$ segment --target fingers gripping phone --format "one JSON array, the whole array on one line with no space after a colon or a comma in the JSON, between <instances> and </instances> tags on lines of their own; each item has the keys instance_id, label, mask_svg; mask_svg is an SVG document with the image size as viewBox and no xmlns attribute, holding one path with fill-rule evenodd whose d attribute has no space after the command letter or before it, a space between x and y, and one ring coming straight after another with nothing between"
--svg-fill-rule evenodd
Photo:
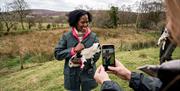
<instances>
[{"instance_id":1,"label":"fingers gripping phone","mask_svg":"<svg viewBox=\"0 0 180 91\"><path fill-rule=\"evenodd\" d=\"M105 69L106 72L108 70L108 66L115 66L115 52L114 45L102 45L102 63Z\"/></svg>"}]
</instances>

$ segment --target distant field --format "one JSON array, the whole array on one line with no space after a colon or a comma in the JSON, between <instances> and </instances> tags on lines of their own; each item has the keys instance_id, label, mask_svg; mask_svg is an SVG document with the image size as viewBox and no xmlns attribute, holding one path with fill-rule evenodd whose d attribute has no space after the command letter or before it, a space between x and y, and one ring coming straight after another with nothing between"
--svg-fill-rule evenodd
<instances>
[{"instance_id":1,"label":"distant field","mask_svg":"<svg viewBox=\"0 0 180 91\"><path fill-rule=\"evenodd\" d=\"M0 91L63 91L65 90L63 86L64 86L63 81L64 81L63 76L63 67L64 61L56 61L54 60L52 61L44 63L34 64L25 65L31 67L20 71L17 71L6 75L0 76ZM121 51L116 52L116 58L120 60L126 67L134 71L137 71L136 68L145 64L159 64L158 57L159 53L159 49L157 48L146 48L148 49L137 50L139 51L135 51L119 52ZM124 91L132 91L128 86L128 82L126 82L112 75L111 74L110 78L115 81L119 83L124 89ZM180 48L177 48L173 54L173 58L180 59ZM100 58L96 65L100 65L101 63L101 59ZM100 87L100 85L94 90L95 91L99 91ZM34 65L33 66L33 67L30 66Z\"/></svg>"}]
</instances>

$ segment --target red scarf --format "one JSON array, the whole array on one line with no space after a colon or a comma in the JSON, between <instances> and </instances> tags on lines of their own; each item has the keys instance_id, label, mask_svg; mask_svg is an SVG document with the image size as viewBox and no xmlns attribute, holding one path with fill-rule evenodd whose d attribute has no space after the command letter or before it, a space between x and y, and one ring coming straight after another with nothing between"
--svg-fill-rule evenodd
<instances>
[{"instance_id":1,"label":"red scarf","mask_svg":"<svg viewBox=\"0 0 180 91\"><path fill-rule=\"evenodd\" d=\"M75 38L80 42L79 38L78 37L78 33L75 27L72 27L72 33ZM90 28L88 28L87 27L86 32L83 37L82 39L83 41L86 37L87 39L87 37L91 32Z\"/></svg>"}]
</instances>

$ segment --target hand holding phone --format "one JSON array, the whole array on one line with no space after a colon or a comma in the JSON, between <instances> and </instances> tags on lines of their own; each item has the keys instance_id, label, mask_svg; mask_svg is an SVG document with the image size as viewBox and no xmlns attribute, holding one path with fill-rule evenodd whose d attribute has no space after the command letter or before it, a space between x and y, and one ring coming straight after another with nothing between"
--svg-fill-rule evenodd
<instances>
[{"instance_id":1,"label":"hand holding phone","mask_svg":"<svg viewBox=\"0 0 180 91\"><path fill-rule=\"evenodd\" d=\"M103 45L102 48L102 62L105 69L106 72L108 70L108 66L115 66L115 54L114 45Z\"/></svg>"}]
</instances>

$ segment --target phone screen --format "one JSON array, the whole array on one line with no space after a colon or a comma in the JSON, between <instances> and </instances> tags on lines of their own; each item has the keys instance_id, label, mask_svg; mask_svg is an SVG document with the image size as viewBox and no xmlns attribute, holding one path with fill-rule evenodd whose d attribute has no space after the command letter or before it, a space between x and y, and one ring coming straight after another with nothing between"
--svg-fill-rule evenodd
<instances>
[{"instance_id":1,"label":"phone screen","mask_svg":"<svg viewBox=\"0 0 180 91\"><path fill-rule=\"evenodd\" d=\"M103 45L102 48L102 61L103 65L105 68L105 70L108 70L108 66L115 66L115 54L114 45Z\"/></svg>"}]
</instances>

